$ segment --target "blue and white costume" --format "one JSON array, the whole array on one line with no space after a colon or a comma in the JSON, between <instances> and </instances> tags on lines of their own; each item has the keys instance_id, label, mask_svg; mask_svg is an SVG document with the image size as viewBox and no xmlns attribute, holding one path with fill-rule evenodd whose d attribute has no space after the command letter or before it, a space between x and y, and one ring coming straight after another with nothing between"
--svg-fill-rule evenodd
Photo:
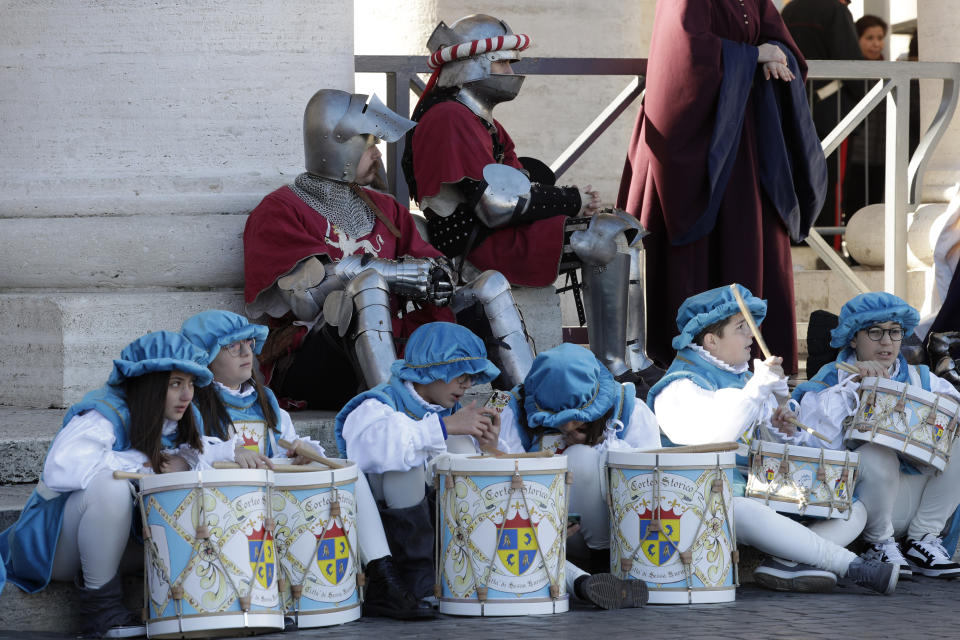
<instances>
[{"instance_id":1,"label":"blue and white costume","mask_svg":"<svg viewBox=\"0 0 960 640\"><path fill-rule=\"evenodd\" d=\"M672 342L678 353L666 374L651 390L647 398L667 438L675 445L693 445L723 442L746 442L757 428L770 429L770 418L778 405L774 393L787 394L786 381L759 360L754 360L755 373L751 375L746 366L732 366L718 359L694 343L694 338L708 326L737 314L740 310L730 287L720 287L688 298L678 310L677 323L680 333ZM819 521L807 527L774 511L762 503L743 497L747 458L738 454L741 475L740 482L735 484L734 515L738 541L755 547L778 558L802 563L843 576L857 556L843 547L854 540L862 528L862 519ZM745 288L738 287L755 322L759 324L766 315L766 302L755 297ZM746 454L746 448L741 446L741 454Z\"/></svg>"},{"instance_id":2,"label":"blue and white costume","mask_svg":"<svg viewBox=\"0 0 960 640\"><path fill-rule=\"evenodd\" d=\"M500 449L509 453L550 449L564 454L574 480L570 494L570 511L581 515L581 530L569 540L574 549L585 544L588 549L609 549L609 516L606 506L606 452L610 449L647 449L660 447L659 429L653 414L646 405L636 400L633 383L618 383L606 368L588 349L573 344L562 344L537 356L523 383L512 390L510 402L501 415ZM594 446L578 444L567 447L560 427L570 421L591 422L608 415L602 440Z\"/></svg>"},{"instance_id":3,"label":"blue and white costume","mask_svg":"<svg viewBox=\"0 0 960 640\"><path fill-rule=\"evenodd\" d=\"M175 332L154 332L140 338L124 348L114 365L106 386L91 392L69 410L47 454L40 480L16 523L0 534L0 551L9 580L30 594L43 589L51 579L72 581L81 569L85 587L97 589L112 580L117 573L129 536L134 503L129 481L113 479L113 471L151 473L146 455L130 447L131 423L123 386L125 381L151 372L176 370L193 375L197 386L208 385L213 377L206 366L206 354ZM184 444L176 448L178 422L165 420L163 426L163 446L167 453L182 454L185 459L198 460L202 457ZM194 412L194 418L199 427L199 416Z\"/></svg>"},{"instance_id":4,"label":"blue and white costume","mask_svg":"<svg viewBox=\"0 0 960 640\"><path fill-rule=\"evenodd\" d=\"M325 451L319 443L311 439L298 437L289 413L280 408L272 391L266 387L259 387L265 394L278 420L279 434L268 428L258 397L257 388L249 382L242 384L239 389L232 389L215 380L213 384L233 423L231 448L244 447L274 458L276 462L286 462L282 457L285 452L277 443L279 439L304 443L325 456ZM186 320L181 331L194 344L207 350L211 363L221 351L221 347L246 339L254 339L253 354L259 354L267 337L268 327L251 323L244 317L228 311L208 310ZM364 475L360 473L355 489L357 509L360 558L363 564L391 554L371 491Z\"/></svg>"},{"instance_id":5,"label":"blue and white costume","mask_svg":"<svg viewBox=\"0 0 960 640\"><path fill-rule=\"evenodd\" d=\"M862 536L870 543L884 543L905 534L910 540L919 540L930 534L938 538L948 519L960 503L960 464L952 458L944 471L935 475L930 468L922 470L900 459L894 450L871 442L856 448L860 455L859 478L855 491L867 510L867 522ZM831 363L822 368L813 378L797 387L793 397L800 402L800 417L803 422L832 439L831 447L843 449L843 420L856 414L859 408L860 375L839 370ZM881 292L858 295L842 307L838 325L831 334L831 346L841 349L836 361L856 364L857 355L851 344L859 331L884 322L895 322L901 324L905 336L910 335L920 319L917 311L902 299L891 294ZM960 402L960 393L948 382L932 373L923 365L909 365L900 353L888 372L892 380L917 386ZM798 434L794 440L804 441L803 435Z\"/></svg>"},{"instance_id":6,"label":"blue and white costume","mask_svg":"<svg viewBox=\"0 0 960 640\"><path fill-rule=\"evenodd\" d=\"M474 385L488 382L499 376L499 369L488 360L483 342L466 328L451 323L435 322L421 326L412 333L406 345L404 359L393 362L390 380L358 395L347 403L336 417L335 430L341 454L356 462L368 476L373 494L381 503L380 514L398 566L404 574L411 591L419 598L433 592L433 529L426 497L425 464L438 454L448 451L459 453L477 451L476 441L467 436L448 436L442 419L460 410L459 402L449 409L427 402L415 390L414 383L427 384L437 381L449 382L465 374L471 375Z\"/></svg>"}]
</instances>

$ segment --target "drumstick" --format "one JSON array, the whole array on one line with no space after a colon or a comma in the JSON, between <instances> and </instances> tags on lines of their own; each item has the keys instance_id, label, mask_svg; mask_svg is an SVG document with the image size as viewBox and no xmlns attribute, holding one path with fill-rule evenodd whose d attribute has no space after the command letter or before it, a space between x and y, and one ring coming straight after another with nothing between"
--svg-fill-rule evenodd
<instances>
[{"instance_id":1,"label":"drumstick","mask_svg":"<svg viewBox=\"0 0 960 640\"><path fill-rule=\"evenodd\" d=\"M734 295L742 314L751 330L753 336L764 355L765 359L770 359L772 355L763 338L745 302L738 289L736 284L731 284L730 288ZM786 418L787 422L806 431L819 439L828 444L832 441L815 430L805 425L793 416ZM782 407L786 405L788 399L775 394L775 396Z\"/></svg>"},{"instance_id":2,"label":"drumstick","mask_svg":"<svg viewBox=\"0 0 960 640\"><path fill-rule=\"evenodd\" d=\"M859 374L860 370L856 367L845 362L840 362L838 361L834 363L835 368L841 370L854 374Z\"/></svg>"},{"instance_id":3,"label":"drumstick","mask_svg":"<svg viewBox=\"0 0 960 640\"><path fill-rule=\"evenodd\" d=\"M275 463L272 469L273 471L285 473L298 472L304 472L317 471L317 468L306 465L297 465L279 464ZM223 461L217 461L219 462L214 462L212 466L216 469L239 469L243 468L238 463Z\"/></svg>"},{"instance_id":4,"label":"drumstick","mask_svg":"<svg viewBox=\"0 0 960 640\"><path fill-rule=\"evenodd\" d=\"M145 474L115 470L113 473L113 477L116 479L141 479L145 477L150 474Z\"/></svg>"},{"instance_id":5,"label":"drumstick","mask_svg":"<svg viewBox=\"0 0 960 640\"><path fill-rule=\"evenodd\" d=\"M736 451L739 447L738 443L730 442L723 443L694 445L685 445L673 447L666 447L641 451L644 453L702 453L721 452Z\"/></svg>"},{"instance_id":6,"label":"drumstick","mask_svg":"<svg viewBox=\"0 0 960 640\"><path fill-rule=\"evenodd\" d=\"M282 447L297 454L301 455L314 461L319 462L331 468L339 469L340 468L346 468L344 464L318 454L316 451L309 447L301 447L301 442L292 443L284 439L279 439L278 444Z\"/></svg>"}]
</instances>

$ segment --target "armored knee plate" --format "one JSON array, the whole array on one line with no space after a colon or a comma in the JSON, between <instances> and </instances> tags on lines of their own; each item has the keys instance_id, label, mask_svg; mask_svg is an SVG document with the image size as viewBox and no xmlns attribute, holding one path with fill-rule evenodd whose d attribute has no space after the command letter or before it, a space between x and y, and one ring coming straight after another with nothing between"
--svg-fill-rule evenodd
<instances>
[{"instance_id":1,"label":"armored knee plate","mask_svg":"<svg viewBox=\"0 0 960 640\"><path fill-rule=\"evenodd\" d=\"M349 282L343 292L328 295L324 305L324 317L328 323L338 327L339 335L346 338L352 345L363 377L369 387L389 381L390 367L397 356L392 333L392 316L390 306L390 292L385 278L374 270L370 269L360 273Z\"/></svg>"},{"instance_id":2,"label":"armored knee plate","mask_svg":"<svg viewBox=\"0 0 960 640\"><path fill-rule=\"evenodd\" d=\"M534 355L529 345L521 316L511 292L510 284L502 274L493 270L488 270L456 292L451 305L455 313L459 312L479 303L482 307L490 328L492 336L483 336L488 347L488 355L501 370L501 387L510 388L522 382L532 365Z\"/></svg>"}]
</instances>

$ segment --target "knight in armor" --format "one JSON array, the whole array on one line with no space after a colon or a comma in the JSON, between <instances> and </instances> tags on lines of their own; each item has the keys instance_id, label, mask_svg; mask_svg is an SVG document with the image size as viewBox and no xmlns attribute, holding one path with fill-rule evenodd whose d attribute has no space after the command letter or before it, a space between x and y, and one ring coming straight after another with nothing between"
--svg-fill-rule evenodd
<instances>
[{"instance_id":1,"label":"knight in armor","mask_svg":"<svg viewBox=\"0 0 960 640\"><path fill-rule=\"evenodd\" d=\"M300 400L312 408L338 408L362 388L388 381L390 364L396 359L395 336L400 342L419 325L434 320L454 320L448 308L453 296L452 272L442 254L422 239L408 210L391 197L363 187L376 180L382 167L376 144L378 140L395 141L416 124L390 111L376 97L322 89L309 100L304 117L305 173L266 197L250 215L244 233L247 314L254 318L270 315L272 328L260 362L269 383L281 401ZM507 281L499 274L490 270L459 291L454 301L461 309L472 305L485 310L495 352L505 354L504 385L514 384L528 370L532 357Z\"/></svg>"},{"instance_id":2,"label":"knight in armor","mask_svg":"<svg viewBox=\"0 0 960 640\"><path fill-rule=\"evenodd\" d=\"M407 134L403 167L411 193L426 214L430 242L453 260L462 279L496 266L512 285L543 287L555 283L559 272L572 272L582 321L587 320L591 348L618 379L636 381L641 396L647 388L642 378L656 379L658 371L644 353L642 338L644 333L642 227L628 216L598 213L600 199L590 187L556 186L554 173L540 160L518 157L511 137L492 113L495 105L516 98L525 76L515 74L510 66L531 43L527 35L514 33L504 21L478 13L461 19L448 26L441 21L426 43L431 55L428 63L434 71L412 117L419 125ZM582 267L586 312L583 312L575 270Z\"/></svg>"}]
</instances>

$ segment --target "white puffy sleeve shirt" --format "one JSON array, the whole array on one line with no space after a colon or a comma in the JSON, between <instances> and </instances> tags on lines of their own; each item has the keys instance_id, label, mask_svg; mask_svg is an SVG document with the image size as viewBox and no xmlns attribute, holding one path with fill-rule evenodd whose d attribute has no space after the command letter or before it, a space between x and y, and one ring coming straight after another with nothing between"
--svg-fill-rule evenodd
<instances>
[{"instance_id":1,"label":"white puffy sleeve shirt","mask_svg":"<svg viewBox=\"0 0 960 640\"><path fill-rule=\"evenodd\" d=\"M681 445L710 444L724 442L736 442L745 432L758 425L769 425L769 420L778 406L774 393L788 396L786 380L778 376L759 360L754 360L755 372L743 388L705 389L689 379L679 379L670 383L657 395L654 405L654 410L661 429L674 444ZM741 373L746 370L746 364L741 368L733 368L710 356L705 350L700 350L700 355L714 364L736 373Z\"/></svg>"},{"instance_id":2,"label":"white puffy sleeve shirt","mask_svg":"<svg viewBox=\"0 0 960 640\"><path fill-rule=\"evenodd\" d=\"M54 491L64 493L86 489L93 477L100 473L118 470L139 473L151 473L150 469L143 466L148 460L147 456L138 450L115 451L111 448L116 440L112 423L99 412L92 410L75 416L58 432L47 454L42 475L43 483ZM170 424L176 429L176 422L165 421L164 430Z\"/></svg>"},{"instance_id":3,"label":"white puffy sleeve shirt","mask_svg":"<svg viewBox=\"0 0 960 640\"><path fill-rule=\"evenodd\" d=\"M356 462L364 473L383 473L389 471L406 471L424 464L438 454L446 451L446 442L438 413L444 411L443 407L426 403L408 385L408 391L429 410L422 419L414 419L402 411L398 411L374 398L369 398L356 407L346 418L341 435L346 443L348 458Z\"/></svg>"}]
</instances>

